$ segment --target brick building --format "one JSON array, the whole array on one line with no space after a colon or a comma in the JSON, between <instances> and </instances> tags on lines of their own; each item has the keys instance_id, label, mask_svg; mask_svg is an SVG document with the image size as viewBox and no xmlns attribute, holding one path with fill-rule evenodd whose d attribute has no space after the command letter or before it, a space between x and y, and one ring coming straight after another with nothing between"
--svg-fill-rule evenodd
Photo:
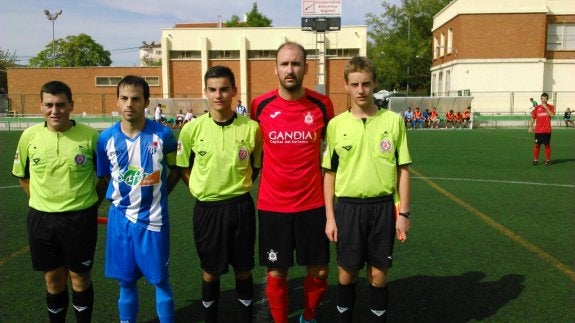
<instances>
[{"instance_id":1,"label":"brick building","mask_svg":"<svg viewBox=\"0 0 575 323\"><path fill-rule=\"evenodd\" d=\"M432 30L433 58L431 70L431 96L451 96L471 94L474 98L473 105L477 111L506 111L511 107L511 112L528 111L529 107L528 97L538 98L542 91L549 92L554 102L563 108L572 106L575 101L575 92L572 87L575 82L575 0L569 0L454 0L435 16Z\"/></svg>"},{"instance_id":2,"label":"brick building","mask_svg":"<svg viewBox=\"0 0 575 323\"><path fill-rule=\"evenodd\" d=\"M68 83L74 92L75 106L75 113L100 114L109 114L115 110L115 86L123 75L130 74L145 76L150 84L151 98L203 98L203 75L208 68L215 65L224 65L230 67L235 74L238 91L238 99L247 104L256 96L277 87L277 79L274 73L275 55L278 46L287 40L299 42L305 47L308 54L307 60L309 67L304 86L324 92L331 97L337 110L342 111L348 107L348 98L345 92L343 82L343 70L349 58L358 55L367 55L367 26L345 27L338 31L319 33L302 31L300 27L282 28L224 28L218 23L209 24L183 24L162 30L161 49L162 67L97 67L75 68L10 68L8 72L9 94L12 110L19 114L39 114L39 90L42 84L50 80L57 79Z\"/></svg>"}]
</instances>

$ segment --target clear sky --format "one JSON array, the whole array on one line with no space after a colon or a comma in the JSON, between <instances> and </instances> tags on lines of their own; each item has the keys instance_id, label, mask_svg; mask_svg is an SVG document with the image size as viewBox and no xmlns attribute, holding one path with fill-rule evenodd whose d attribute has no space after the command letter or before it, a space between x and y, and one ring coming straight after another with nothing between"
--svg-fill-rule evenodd
<instances>
[{"instance_id":1,"label":"clear sky","mask_svg":"<svg viewBox=\"0 0 575 323\"><path fill-rule=\"evenodd\" d=\"M138 48L143 41L159 43L162 28L171 28L178 23L215 22L220 18L225 21L235 14L242 18L245 13L251 10L253 3L257 2L259 11L272 20L272 25L278 27L301 26L301 0L141 0L137 1L129 0L0 0L0 48L6 51L15 52L22 64L26 64L28 60L46 47L52 40L52 22L47 19L44 13L45 8L51 12L64 11L54 23L55 39L84 33L90 36L112 54L113 66L138 66ZM366 12L380 14L383 10L378 0L343 0L342 25L364 25ZM387 1L398 4L399 0Z\"/></svg>"}]
</instances>

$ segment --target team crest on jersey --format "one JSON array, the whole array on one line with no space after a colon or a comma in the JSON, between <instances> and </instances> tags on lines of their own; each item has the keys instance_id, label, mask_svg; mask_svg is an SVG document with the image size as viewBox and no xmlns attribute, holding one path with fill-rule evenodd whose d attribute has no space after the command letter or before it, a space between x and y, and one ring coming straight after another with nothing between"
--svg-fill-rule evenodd
<instances>
[{"instance_id":1,"label":"team crest on jersey","mask_svg":"<svg viewBox=\"0 0 575 323\"><path fill-rule=\"evenodd\" d=\"M77 166L82 166L86 164L87 159L85 155L81 153L75 154L74 161Z\"/></svg>"},{"instance_id":2,"label":"team crest on jersey","mask_svg":"<svg viewBox=\"0 0 575 323\"><path fill-rule=\"evenodd\" d=\"M249 154L249 153L246 147L240 147L238 153L238 158L241 162L242 161L246 160Z\"/></svg>"},{"instance_id":3,"label":"team crest on jersey","mask_svg":"<svg viewBox=\"0 0 575 323\"><path fill-rule=\"evenodd\" d=\"M177 146L177 154L180 155L183 153L183 146L182 141L178 141Z\"/></svg>"},{"instance_id":4,"label":"team crest on jersey","mask_svg":"<svg viewBox=\"0 0 575 323\"><path fill-rule=\"evenodd\" d=\"M14 157L14 161L15 163L20 162L20 156L19 152L16 152Z\"/></svg>"},{"instance_id":5,"label":"team crest on jersey","mask_svg":"<svg viewBox=\"0 0 575 323\"><path fill-rule=\"evenodd\" d=\"M155 140L148 146L148 149L149 151L152 155L156 153L159 147L159 142Z\"/></svg>"},{"instance_id":6,"label":"team crest on jersey","mask_svg":"<svg viewBox=\"0 0 575 323\"><path fill-rule=\"evenodd\" d=\"M276 262L278 259L278 254L275 250L271 249L267 252L268 256L268 260L272 262Z\"/></svg>"},{"instance_id":7,"label":"team crest on jersey","mask_svg":"<svg viewBox=\"0 0 575 323\"><path fill-rule=\"evenodd\" d=\"M312 112L306 112L308 113L304 116L304 120L305 124L309 125L313 124L314 121L313 116L311 113Z\"/></svg>"},{"instance_id":8,"label":"team crest on jersey","mask_svg":"<svg viewBox=\"0 0 575 323\"><path fill-rule=\"evenodd\" d=\"M380 143L380 150L383 152L390 152L392 149L392 145L391 141L387 139L383 139Z\"/></svg>"}]
</instances>

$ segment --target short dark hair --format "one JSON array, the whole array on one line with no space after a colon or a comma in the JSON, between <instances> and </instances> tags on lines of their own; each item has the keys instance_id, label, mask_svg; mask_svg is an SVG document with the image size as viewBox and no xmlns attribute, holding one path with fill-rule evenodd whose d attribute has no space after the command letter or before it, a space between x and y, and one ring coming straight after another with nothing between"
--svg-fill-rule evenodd
<instances>
[{"instance_id":1,"label":"short dark hair","mask_svg":"<svg viewBox=\"0 0 575 323\"><path fill-rule=\"evenodd\" d=\"M544 97L548 99L549 97L548 93L545 92L541 94L541 97Z\"/></svg>"},{"instance_id":2,"label":"short dark hair","mask_svg":"<svg viewBox=\"0 0 575 323\"><path fill-rule=\"evenodd\" d=\"M66 83L59 81L54 80L46 83L43 85L40 91L40 96L41 102L43 99L43 93L46 93L54 95L60 94L64 94L67 98L68 102L72 102L72 92L70 88Z\"/></svg>"},{"instance_id":3,"label":"short dark hair","mask_svg":"<svg viewBox=\"0 0 575 323\"><path fill-rule=\"evenodd\" d=\"M204 84L207 84L207 80L211 78L228 78L231 84L232 88L236 88L235 78L234 74L231 70L231 69L225 66L214 66L209 68L206 72L204 76Z\"/></svg>"},{"instance_id":4,"label":"short dark hair","mask_svg":"<svg viewBox=\"0 0 575 323\"><path fill-rule=\"evenodd\" d=\"M286 41L285 43L281 44L278 48L276 52L276 63L279 51L285 47L294 47L299 48L303 55L303 62L306 63L307 55L307 53L304 47L300 44L296 42L292 41Z\"/></svg>"},{"instance_id":5,"label":"short dark hair","mask_svg":"<svg viewBox=\"0 0 575 323\"><path fill-rule=\"evenodd\" d=\"M125 75L120 81L117 86L117 97L119 97L119 89L124 86L129 85L137 87L142 87L143 90L144 100L147 101L149 100L150 94L149 86L146 80L143 78L139 76L133 75Z\"/></svg>"}]
</instances>

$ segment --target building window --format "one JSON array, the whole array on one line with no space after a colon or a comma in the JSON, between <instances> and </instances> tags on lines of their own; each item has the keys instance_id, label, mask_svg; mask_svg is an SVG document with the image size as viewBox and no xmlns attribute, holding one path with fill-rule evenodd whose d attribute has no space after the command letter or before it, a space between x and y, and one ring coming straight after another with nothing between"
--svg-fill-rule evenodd
<instances>
[{"instance_id":1,"label":"building window","mask_svg":"<svg viewBox=\"0 0 575 323\"><path fill-rule=\"evenodd\" d=\"M438 86L437 90L438 96L444 96L443 89L443 72L439 72L438 82Z\"/></svg>"},{"instance_id":2,"label":"building window","mask_svg":"<svg viewBox=\"0 0 575 323\"><path fill-rule=\"evenodd\" d=\"M249 50L247 54L248 55L248 59L275 59L276 54L277 50Z\"/></svg>"},{"instance_id":3,"label":"building window","mask_svg":"<svg viewBox=\"0 0 575 323\"><path fill-rule=\"evenodd\" d=\"M143 77L147 82L149 86L159 86L160 84L160 80L159 76L143 76Z\"/></svg>"},{"instance_id":4,"label":"building window","mask_svg":"<svg viewBox=\"0 0 575 323\"><path fill-rule=\"evenodd\" d=\"M357 56L359 56L359 49L357 48L341 48L337 49L327 49L327 55L332 57L341 58L351 58Z\"/></svg>"},{"instance_id":5,"label":"building window","mask_svg":"<svg viewBox=\"0 0 575 323\"><path fill-rule=\"evenodd\" d=\"M445 75L445 88L444 92L446 92L446 96L449 96L450 90L450 86L451 78L450 71L448 70Z\"/></svg>"},{"instance_id":6,"label":"building window","mask_svg":"<svg viewBox=\"0 0 575 323\"><path fill-rule=\"evenodd\" d=\"M575 50L575 24L566 24L549 24L547 30L547 50L553 51L554 50Z\"/></svg>"},{"instance_id":7,"label":"building window","mask_svg":"<svg viewBox=\"0 0 575 323\"><path fill-rule=\"evenodd\" d=\"M453 41L453 32L452 28L449 28L448 30L447 45L447 49L446 47L447 53L448 55L452 53Z\"/></svg>"},{"instance_id":8,"label":"building window","mask_svg":"<svg viewBox=\"0 0 575 323\"><path fill-rule=\"evenodd\" d=\"M98 87L111 86L115 86L119 83L122 78L123 77L113 76L97 76L96 79L96 86Z\"/></svg>"},{"instance_id":9,"label":"building window","mask_svg":"<svg viewBox=\"0 0 575 323\"><path fill-rule=\"evenodd\" d=\"M439 56L442 57L445 55L445 34L443 33L441 33L440 37Z\"/></svg>"},{"instance_id":10,"label":"building window","mask_svg":"<svg viewBox=\"0 0 575 323\"><path fill-rule=\"evenodd\" d=\"M113 86L117 86L117 84L121 81L122 77L118 76L97 76L96 79L96 86L98 87ZM159 86L160 84L160 77L158 76L142 76L147 82L150 86Z\"/></svg>"},{"instance_id":11,"label":"building window","mask_svg":"<svg viewBox=\"0 0 575 323\"><path fill-rule=\"evenodd\" d=\"M439 44L437 37L434 37L433 42L433 59L437 59L438 58L438 54Z\"/></svg>"},{"instance_id":12,"label":"building window","mask_svg":"<svg viewBox=\"0 0 575 323\"><path fill-rule=\"evenodd\" d=\"M211 50L208 55L210 60L211 59L238 59L240 58L240 54L239 50Z\"/></svg>"},{"instance_id":13,"label":"building window","mask_svg":"<svg viewBox=\"0 0 575 323\"><path fill-rule=\"evenodd\" d=\"M201 51L197 50L188 50L186 51L170 51L169 53L170 59L201 59Z\"/></svg>"}]
</instances>

